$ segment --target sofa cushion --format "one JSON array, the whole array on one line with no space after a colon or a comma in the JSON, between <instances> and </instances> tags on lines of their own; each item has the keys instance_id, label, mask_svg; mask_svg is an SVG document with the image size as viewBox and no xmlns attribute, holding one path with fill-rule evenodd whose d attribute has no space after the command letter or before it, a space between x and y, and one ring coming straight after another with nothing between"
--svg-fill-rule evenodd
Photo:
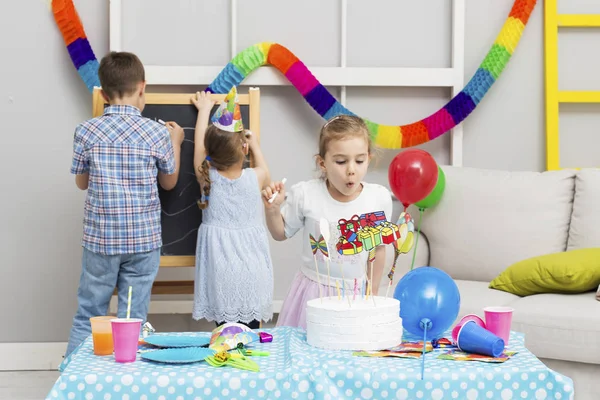
<instances>
[{"instance_id":1,"label":"sofa cushion","mask_svg":"<svg viewBox=\"0 0 600 400\"><path fill-rule=\"evenodd\" d=\"M597 364L600 359L600 302L596 301L594 292L568 295L562 294L541 294L520 298L510 305L514 308L512 330L525 333L525 346L538 357Z\"/></svg>"},{"instance_id":2,"label":"sofa cushion","mask_svg":"<svg viewBox=\"0 0 600 400\"><path fill-rule=\"evenodd\" d=\"M460 292L461 300L459 314L455 322L457 322L464 316L468 314L477 314L484 320L483 308L489 306L503 306L510 305L521 297L505 292L488 288L488 283L486 282L455 280Z\"/></svg>"},{"instance_id":3,"label":"sofa cushion","mask_svg":"<svg viewBox=\"0 0 600 400\"><path fill-rule=\"evenodd\" d=\"M510 266L491 282L489 287L494 289L501 290L521 296L525 296L543 293L580 293L594 290L600 283L600 247L596 248L580 249L535 257L520 261Z\"/></svg>"},{"instance_id":4,"label":"sofa cushion","mask_svg":"<svg viewBox=\"0 0 600 400\"><path fill-rule=\"evenodd\" d=\"M600 197L600 169L583 169L577 173L575 181L575 192L572 217L569 231L568 250L591 247L600 247L600 214L600 207L598 206Z\"/></svg>"},{"instance_id":5,"label":"sofa cushion","mask_svg":"<svg viewBox=\"0 0 600 400\"><path fill-rule=\"evenodd\" d=\"M460 167L442 166L446 176L446 186L444 194L439 204L425 211L422 223L422 230L428 238L430 251L430 265L444 270L456 279L484 281L489 282L511 264L531 257L564 251L566 247L575 185L575 171L569 170L538 172L512 172Z\"/></svg>"}]
</instances>

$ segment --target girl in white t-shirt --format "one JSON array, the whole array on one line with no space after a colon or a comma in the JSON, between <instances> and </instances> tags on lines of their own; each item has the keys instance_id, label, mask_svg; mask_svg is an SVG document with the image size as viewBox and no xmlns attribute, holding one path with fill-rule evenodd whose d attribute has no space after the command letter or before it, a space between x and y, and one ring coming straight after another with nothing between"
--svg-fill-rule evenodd
<instances>
[{"instance_id":1,"label":"girl in white t-shirt","mask_svg":"<svg viewBox=\"0 0 600 400\"><path fill-rule=\"evenodd\" d=\"M277 326L293 326L306 328L306 302L320 296L338 296L338 286L344 296L364 296L373 265L372 282L368 283L370 293L377 294L382 275L385 258L385 248L381 242L381 233L375 227L390 218L392 213L392 201L390 191L380 185L363 182L372 154L372 145L368 129L361 118L343 115L332 118L321 128L317 164L322 173L322 178L296 183L286 194L283 182L273 182L262 191L268 229L275 240L282 241L294 236L298 231L303 231L301 266L293 281L278 318ZM323 217L328 221L330 236L327 246L317 245L321 240L320 222ZM267 202L276 191L280 192L272 203ZM329 278L326 257L327 248L329 259ZM376 259L369 263L369 254Z\"/></svg>"}]
</instances>

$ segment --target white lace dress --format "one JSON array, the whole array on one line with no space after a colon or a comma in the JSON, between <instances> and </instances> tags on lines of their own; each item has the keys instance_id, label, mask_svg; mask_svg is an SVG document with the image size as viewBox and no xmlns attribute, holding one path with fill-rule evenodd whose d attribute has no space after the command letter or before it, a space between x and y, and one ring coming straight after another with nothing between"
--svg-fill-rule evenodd
<instances>
[{"instance_id":1,"label":"white lace dress","mask_svg":"<svg viewBox=\"0 0 600 400\"><path fill-rule=\"evenodd\" d=\"M240 177L232 180L220 175L216 170L211 168L208 173L212 181L208 208L203 211L202 222L199 228L197 242L193 318L197 320L203 318L210 321L227 322L249 322L253 320L269 321L272 317L273 272L266 229L263 222L263 205L255 171L249 168L245 169Z\"/></svg>"}]
</instances>

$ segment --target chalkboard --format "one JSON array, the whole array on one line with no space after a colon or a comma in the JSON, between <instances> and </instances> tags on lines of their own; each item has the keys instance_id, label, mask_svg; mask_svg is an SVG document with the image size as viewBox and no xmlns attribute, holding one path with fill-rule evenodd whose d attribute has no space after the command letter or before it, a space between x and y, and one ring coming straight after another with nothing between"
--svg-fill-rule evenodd
<instances>
[{"instance_id":1,"label":"chalkboard","mask_svg":"<svg viewBox=\"0 0 600 400\"><path fill-rule=\"evenodd\" d=\"M151 119L176 122L184 129L185 137L181 147L180 170L177 185L171 191L166 191L159 186L159 194L162 210L161 214L162 236L163 246L161 250L161 255L168 256L195 256L197 231L202 219L201 211L196 203L200 198L200 188L195 175L193 162L194 152L194 138L197 110L194 105L181 105L151 104L144 108L142 115ZM249 121L249 105L241 105L242 121ZM213 112L217 109L216 105Z\"/></svg>"},{"instance_id":2,"label":"chalkboard","mask_svg":"<svg viewBox=\"0 0 600 400\"><path fill-rule=\"evenodd\" d=\"M200 197L200 189L195 175L193 163L194 149L194 136L197 113L197 109L190 102L191 94L170 94L146 93L146 106L141 114L150 119L166 121L175 121L184 129L185 137L181 147L180 170L178 181L175 187L169 191L164 190L158 185L162 211L161 216L162 236L163 246L161 250L161 266L193 266L196 247L197 232L202 220L202 214L197 204ZM250 95L238 95L242 116L245 126L252 130L254 134L259 136L259 89L250 90ZM94 116L100 115L106 105L98 90L94 95ZM214 100L221 101L226 95L211 95ZM211 113L216 110L217 104Z\"/></svg>"}]
</instances>

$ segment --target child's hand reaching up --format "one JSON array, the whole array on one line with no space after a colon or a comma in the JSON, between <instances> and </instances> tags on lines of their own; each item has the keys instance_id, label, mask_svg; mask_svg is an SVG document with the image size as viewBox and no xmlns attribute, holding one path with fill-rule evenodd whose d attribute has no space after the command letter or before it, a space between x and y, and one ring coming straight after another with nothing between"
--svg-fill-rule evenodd
<instances>
[{"instance_id":1,"label":"child's hand reaching up","mask_svg":"<svg viewBox=\"0 0 600 400\"><path fill-rule=\"evenodd\" d=\"M204 92L196 92L196 95L191 98L192 103L195 105L199 112L205 112L210 113L210 112L215 104L215 100L211 100L210 93Z\"/></svg>"},{"instance_id":2,"label":"child's hand reaching up","mask_svg":"<svg viewBox=\"0 0 600 400\"><path fill-rule=\"evenodd\" d=\"M272 182L264 188L262 192L263 197L263 201L267 210L272 209L279 210L279 208L285 199L285 182ZM275 196L274 200L271 202L268 201L274 196Z\"/></svg>"}]
</instances>

